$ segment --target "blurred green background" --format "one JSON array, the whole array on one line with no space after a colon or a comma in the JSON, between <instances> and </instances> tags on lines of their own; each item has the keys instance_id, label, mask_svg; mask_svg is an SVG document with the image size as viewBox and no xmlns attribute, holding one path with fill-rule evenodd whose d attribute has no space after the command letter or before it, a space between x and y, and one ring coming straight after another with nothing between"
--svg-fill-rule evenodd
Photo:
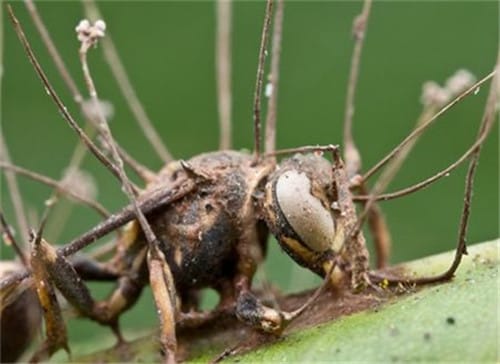
<instances>
[{"instance_id":1,"label":"blurred green background","mask_svg":"<svg viewBox=\"0 0 500 364\"><path fill-rule=\"evenodd\" d=\"M374 2L361 65L354 128L356 141L362 153L365 171L408 134L421 110L419 100L422 84L429 79L442 83L459 68L466 68L480 78L493 68L498 47L498 2ZM186 159L199 153L216 149L218 144L214 50L215 10L212 2L105 2L100 5L107 25L138 94L155 125L176 157ZM351 22L361 8L361 2L303 2L286 3L279 94L277 139L279 148L316 144L341 143L345 93L352 47ZM68 161L77 139L61 118L37 79L4 13L5 45L2 111L2 129L15 164L58 178ZM392 262L396 263L451 249L455 244L462 201L465 166L444 180L414 195L382 204L393 236ZM473 141L483 110L488 87L483 87L478 95L471 96L448 113L422 138L389 190L410 185L433 174L459 157ZM233 120L235 149L252 148L252 102L264 2L236 2L233 9ZM484 146L475 184L469 242L484 241L498 236L498 123ZM90 55L91 68L101 97L113 103L115 111L111 126L118 141L136 158L156 171L162 164L142 136L109 71L99 48ZM83 15L81 7L77 2L44 2L38 7L72 74L84 91L77 52L78 48L74 28ZM268 279L286 292L299 291L318 282L312 274L299 268L272 242L265 271ZM53 84L75 116L79 114L49 58L22 4L14 3L14 8ZM83 165L97 180L99 201L113 211L125 205L126 200L114 179L89 156ZM56 242L63 244L100 221L94 212L76 206ZM124 317L124 329L152 327L156 322L154 308L148 291L139 305ZM39 215L50 192L47 187L19 178L22 194L31 215ZM98 326L85 320L73 320L70 332L73 342L84 340L87 330L96 330ZM1 205L12 222L14 213L3 182ZM110 288L97 285L98 295L103 296ZM9 250L2 246L2 259L10 256Z\"/></svg>"}]
</instances>

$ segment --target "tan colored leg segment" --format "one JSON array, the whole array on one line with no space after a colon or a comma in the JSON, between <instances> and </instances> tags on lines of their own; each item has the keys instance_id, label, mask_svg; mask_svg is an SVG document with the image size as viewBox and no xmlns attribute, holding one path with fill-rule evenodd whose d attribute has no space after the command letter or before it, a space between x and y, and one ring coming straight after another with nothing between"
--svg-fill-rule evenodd
<instances>
[{"instance_id":1,"label":"tan colored leg segment","mask_svg":"<svg viewBox=\"0 0 500 364\"><path fill-rule=\"evenodd\" d=\"M165 363L176 363L176 359L175 355L177 350L177 344L175 328L177 305L177 297L172 274L163 254L155 244L151 244L151 248L148 252L147 258L149 273L150 283L158 313L160 320L160 338L162 346L165 351Z\"/></svg>"},{"instance_id":2,"label":"tan colored leg segment","mask_svg":"<svg viewBox=\"0 0 500 364\"><path fill-rule=\"evenodd\" d=\"M61 347L66 348L66 335L64 326L55 297L51 297L51 290L54 285L68 301L75 308L83 315L104 325L110 326L117 336L119 341L123 340L118 329L118 319L121 313L128 309L138 298L142 290L143 284L133 278L135 271L131 268L130 275L119 278L118 285L107 300L97 303L92 297L88 288L69 261L63 257L45 240L41 239L39 243L34 245L32 256L32 262L39 298L45 313L47 332L46 349L39 353L50 356ZM145 254L139 254L136 259L143 262L134 262L133 267L138 269L144 264Z\"/></svg>"},{"instance_id":3,"label":"tan colored leg segment","mask_svg":"<svg viewBox=\"0 0 500 364\"><path fill-rule=\"evenodd\" d=\"M30 362L39 362L48 359L53 354L61 348L69 353L69 348L67 342L67 334L65 325L61 311L49 273L46 268L45 260L56 260L55 250L42 239L37 237L34 242L31 257L31 263L38 299L42 308L45 326L46 339L33 355Z\"/></svg>"}]
</instances>

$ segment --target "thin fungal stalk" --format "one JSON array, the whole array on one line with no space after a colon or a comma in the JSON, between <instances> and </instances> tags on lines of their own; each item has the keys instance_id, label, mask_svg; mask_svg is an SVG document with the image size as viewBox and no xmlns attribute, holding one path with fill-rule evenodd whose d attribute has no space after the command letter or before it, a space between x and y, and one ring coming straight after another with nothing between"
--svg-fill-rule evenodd
<instances>
[{"instance_id":1,"label":"thin fungal stalk","mask_svg":"<svg viewBox=\"0 0 500 364\"><path fill-rule=\"evenodd\" d=\"M111 214L100 204L96 201L76 192L72 189L67 187L60 181L58 181L46 176L24 168L6 162L0 161L0 169L18 174L37 182L41 183L53 188L57 191L57 194L62 194L74 199L75 201L91 208L98 212L101 216L105 218Z\"/></svg>"},{"instance_id":2,"label":"thin fungal stalk","mask_svg":"<svg viewBox=\"0 0 500 364\"><path fill-rule=\"evenodd\" d=\"M397 284L401 282L415 284L427 284L444 281L452 279L461 262L463 255L467 254L466 239L470 214L473 190L473 184L481 150L484 140L475 146L472 153L467 172L465 181L464 202L461 215L456 249L454 259L449 268L444 272L435 276L426 277L411 279L389 278L381 276L373 272L371 276L374 281L379 281L383 280L391 284ZM500 52L496 67L495 76L492 81L482 120L479 129L479 133L478 141L484 135L488 134L497 119L499 90L498 85L498 73L500 70Z\"/></svg>"},{"instance_id":3,"label":"thin fungal stalk","mask_svg":"<svg viewBox=\"0 0 500 364\"><path fill-rule=\"evenodd\" d=\"M272 16L273 6L273 0L267 0L265 15L262 33L258 61L256 81L254 95L253 117L254 123L254 154L257 161L260 158L261 150L261 107L262 91L263 79L268 42L270 25Z\"/></svg>"},{"instance_id":4,"label":"thin fungal stalk","mask_svg":"<svg viewBox=\"0 0 500 364\"><path fill-rule=\"evenodd\" d=\"M123 64L110 34L108 34L102 40L102 46L105 58L118 85L120 90L143 133L159 157L166 163L172 161L174 158L162 140L145 110L137 95ZM93 20L102 19L102 16L96 2L92 0L86 0L82 2L84 10L88 18Z\"/></svg>"},{"instance_id":5,"label":"thin fungal stalk","mask_svg":"<svg viewBox=\"0 0 500 364\"><path fill-rule=\"evenodd\" d=\"M23 203L15 174L7 170L5 173L6 182L10 197L13 205L17 227L18 227L22 237L21 242L23 249L28 247L28 240L29 236L28 229L28 223ZM3 63L4 59L3 55L4 49L4 33L3 22L0 22L0 106L3 99L1 96L3 77ZM2 133L0 133L0 161L4 161L11 164L10 154ZM3 19L3 6L0 6L0 19Z\"/></svg>"},{"instance_id":6,"label":"thin fungal stalk","mask_svg":"<svg viewBox=\"0 0 500 364\"><path fill-rule=\"evenodd\" d=\"M456 96L467 89L475 80L474 76L469 72L465 70L460 70L447 79L444 88L433 81L429 81L424 84L422 92L421 101L423 104L423 109L416 122L414 130L420 127L438 111L440 107L444 106L451 97ZM386 178L390 178L386 182L388 186L402 166L407 157L417 142L421 135L420 133L399 149L398 153L389 161L385 168L391 171L390 176L386 175ZM477 139L482 139L480 134Z\"/></svg>"},{"instance_id":7,"label":"thin fungal stalk","mask_svg":"<svg viewBox=\"0 0 500 364\"><path fill-rule=\"evenodd\" d=\"M274 17L273 26L271 61L271 67L269 77L269 81L266 87L266 95L268 98L267 112L266 116L265 145L265 153L270 153L274 152L276 148L277 108L280 60L283 28L284 0L277 0L277 4Z\"/></svg>"},{"instance_id":8,"label":"thin fungal stalk","mask_svg":"<svg viewBox=\"0 0 500 364\"><path fill-rule=\"evenodd\" d=\"M26 7L41 38L49 54L66 86L72 95L73 99L80 109L86 120L86 124L84 127L85 133L92 139L95 135L96 125L91 110L86 105L85 100L69 71L61 55L41 17L35 4L32 0L24 0ZM128 155L123 155L123 148L118 149L125 161L140 178L147 182L153 173ZM79 142L75 148L69 163L68 169L72 168L77 169L80 165L86 153L85 145Z\"/></svg>"},{"instance_id":9,"label":"thin fungal stalk","mask_svg":"<svg viewBox=\"0 0 500 364\"><path fill-rule=\"evenodd\" d=\"M217 21L216 38L216 63L217 95L219 119L219 127L220 131L219 142L219 150L229 150L232 146L231 129L232 96L231 89L231 34L232 12L232 2L228 0L217 0L216 5L216 17Z\"/></svg>"},{"instance_id":10,"label":"thin fungal stalk","mask_svg":"<svg viewBox=\"0 0 500 364\"><path fill-rule=\"evenodd\" d=\"M355 98L359 75L361 57L364 43L366 28L370 13L372 0L365 0L361 13L354 19L353 28L353 34L355 43L351 59L351 63L347 90L344 121L344 159L350 161L347 172L349 176L355 175L361 169L361 159L360 154L355 144L352 132L352 127L355 110Z\"/></svg>"},{"instance_id":11,"label":"thin fungal stalk","mask_svg":"<svg viewBox=\"0 0 500 364\"><path fill-rule=\"evenodd\" d=\"M476 140L470 148L456 161L444 169L433 176L415 185L396 192L384 195L382 193L399 169L402 161L406 156L416 139L422 133L414 133L424 127L430 125L428 121L424 122L419 122L419 126L409 135L414 137L412 138L407 137L408 142L404 144L400 144L396 153L394 153L390 162L382 173L371 194L368 198L360 198L354 199L360 201L367 201L367 205L379 200L393 198L403 196L422 189L441 178L448 175L453 170L459 166L465 160L476 153L475 151L483 144L491 129L493 123L483 121ZM496 79L497 69L496 69L480 81L481 84L490 78L489 75L494 76L492 83L494 84ZM443 109L449 110L448 106L456 103L457 98L439 112L441 113ZM471 90L470 88L464 92L468 95ZM475 83L473 90L478 89ZM464 96L463 92L459 97ZM399 156L402 152L402 157Z\"/></svg>"},{"instance_id":12,"label":"thin fungal stalk","mask_svg":"<svg viewBox=\"0 0 500 364\"><path fill-rule=\"evenodd\" d=\"M479 88L483 84L494 77L497 71L494 70L475 83L465 91L455 98L428 120L424 122L411 133L397 146L392 150L383 158L365 173L362 178L363 182L367 180L381 168L385 165L407 144L422 133L444 114L454 106Z\"/></svg>"},{"instance_id":13,"label":"thin fungal stalk","mask_svg":"<svg viewBox=\"0 0 500 364\"><path fill-rule=\"evenodd\" d=\"M52 100L60 112L63 118L92 153L112 174L119 179L119 175L117 167L105 156L76 122L66 107L48 79L36 57L19 21L15 15L11 6L7 3L7 8L9 17L29 59L33 66L35 71Z\"/></svg>"},{"instance_id":14,"label":"thin fungal stalk","mask_svg":"<svg viewBox=\"0 0 500 364\"><path fill-rule=\"evenodd\" d=\"M96 43L98 39L104 37L105 23L98 20L92 27L89 22L84 20L78 25L77 29L78 37L81 42L81 46L79 52L83 75L92 102L96 110L97 119L101 134L105 140L109 147L113 158L117 166L119 178L122 184L123 191L132 203L136 216L149 244L154 245L157 240L151 228L139 206L136 197L136 190L125 173L123 161L119 154L110 129L100 106L98 95L88 64L87 59L88 50Z\"/></svg>"},{"instance_id":15,"label":"thin fungal stalk","mask_svg":"<svg viewBox=\"0 0 500 364\"><path fill-rule=\"evenodd\" d=\"M11 228L7 222L1 210L0 211L0 222L1 230L3 237L5 243L13 248L16 254L20 259L24 267L29 267L29 260L26 254L24 249L18 244L16 239L13 233Z\"/></svg>"},{"instance_id":16,"label":"thin fungal stalk","mask_svg":"<svg viewBox=\"0 0 500 364\"><path fill-rule=\"evenodd\" d=\"M104 36L105 24L102 20L98 20L91 26L87 20L83 20L77 27L78 38L81 42L80 57L84 77L92 101L97 109L98 120L101 133L110 148L113 158L117 164L123 191L132 203L134 213L145 236L148 245L147 256L147 264L149 272L149 282L151 286L158 315L161 323L160 330L160 343L166 355L166 363L174 363L177 346L175 331L176 299L170 270L162 252L159 250L157 238L139 205L132 185L125 172L123 162L114 143L113 137L105 118L99 107L98 95L87 62L87 52L90 47L94 46L98 39ZM120 341L121 337L119 330L114 330Z\"/></svg>"},{"instance_id":17,"label":"thin fungal stalk","mask_svg":"<svg viewBox=\"0 0 500 364\"><path fill-rule=\"evenodd\" d=\"M353 135L353 122L355 111L355 100L360 70L361 59L372 2L371 0L365 0L360 14L356 16L353 22L352 34L354 39L354 44L347 87L344 117L344 128L343 132L344 150L344 157L347 175L351 178L359 173L362 162L360 153L355 143ZM382 268L388 264L391 244L391 238L388 226L380 208L377 204L373 204L369 211L368 222L372 233L373 241L377 254L377 267ZM361 178L357 187L361 192L365 193L369 189Z\"/></svg>"},{"instance_id":18,"label":"thin fungal stalk","mask_svg":"<svg viewBox=\"0 0 500 364\"><path fill-rule=\"evenodd\" d=\"M452 171L458 167L472 155L473 155L478 146L482 145L494 124L489 124L467 151L454 162L444 169L432 176L416 184L394 192L376 195L363 195L353 196L353 201L366 201L374 197L376 201L385 201L405 196L423 189L442 178L448 176Z\"/></svg>"},{"instance_id":19,"label":"thin fungal stalk","mask_svg":"<svg viewBox=\"0 0 500 364\"><path fill-rule=\"evenodd\" d=\"M84 98L79 91L78 87L70 74L68 69L55 44L39 13L35 4L32 0L24 0L25 5L32 20L43 42L61 77L73 96L75 102L79 104L83 102Z\"/></svg>"},{"instance_id":20,"label":"thin fungal stalk","mask_svg":"<svg viewBox=\"0 0 500 364\"><path fill-rule=\"evenodd\" d=\"M404 152L407 145L420 135L423 130L434 120L443 113L479 87L479 85L493 77L492 86L488 100L484 117L480 127L478 140L482 141L475 148L479 148L491 127L492 121L487 121L494 118L494 108L491 112L491 100L493 93L496 97L496 81L497 68L488 75L461 94L446 106L427 122L423 122L421 126L416 128L394 151L388 161L398 157L399 153ZM384 170L372 189L370 198L366 201L363 212L359 215L357 223L352 232L349 236L354 237L358 235L369 213L370 209L377 199L377 196L381 195L397 172L400 165L396 164L389 164Z\"/></svg>"},{"instance_id":21,"label":"thin fungal stalk","mask_svg":"<svg viewBox=\"0 0 500 364\"><path fill-rule=\"evenodd\" d=\"M5 170L4 172L6 183L14 209L17 225L21 234L22 247L27 249L28 247L29 234L28 221L16 176L11 170ZM2 134L0 134L0 163L11 163L10 155Z\"/></svg>"}]
</instances>

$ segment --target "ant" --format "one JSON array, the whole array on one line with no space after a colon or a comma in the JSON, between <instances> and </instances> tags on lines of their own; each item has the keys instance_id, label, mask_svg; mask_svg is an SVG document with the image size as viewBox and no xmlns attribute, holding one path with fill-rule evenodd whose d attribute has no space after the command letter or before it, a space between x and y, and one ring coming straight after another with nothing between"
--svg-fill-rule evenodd
<instances>
[{"instance_id":1,"label":"ant","mask_svg":"<svg viewBox=\"0 0 500 364\"><path fill-rule=\"evenodd\" d=\"M30 255L20 248L6 221L2 218L2 225L8 240L17 251L24 268L4 278L0 287L7 300L6 308L20 298L26 288L35 287L46 325L46 340L33 356L32 361L43 360L61 348L69 351L66 330L55 288L84 316L112 329L119 341L123 341L118 322L121 314L134 305L146 284L151 286L161 324L160 339L166 362L176 362L177 345L175 326L180 323L195 326L213 318L214 312L230 309L238 319L258 330L277 336L312 303L326 287L340 287L344 281L355 291L383 284L426 284L451 280L466 250L465 239L467 229L473 179L480 150L495 121L497 89L492 86L477 139L457 162L420 183L395 193L383 194L418 136L445 112L484 83L497 77L495 70L476 82L467 79L444 101L429 87L425 103L431 111L396 148L372 168L362 174L360 156L352 136L352 123L360 57L372 1L366 1L360 14L354 21L355 46L347 93L343 157L337 145L309 146L277 150L275 140L279 66L284 2L268 0L266 6L258 62L253 108L254 130L253 152L229 150L227 131L228 119L227 52L224 48L226 31L221 30L220 53L221 61L219 94L222 131L220 151L203 153L185 161L175 161L166 148L157 143L157 138L132 94L130 103L145 125L146 134L157 151L165 160L165 166L156 174L138 163L115 141L107 122L104 105L99 98L87 58L89 52L99 42L112 58L113 47L106 35L105 22L84 20L77 25L82 71L89 96L88 100L73 86L63 64L58 66L75 100L98 137L99 145L78 124L53 87L37 59L12 9L8 7L9 16L28 56L49 95L64 118L88 149L119 182L131 204L111 215L97 203L59 181L44 180L57 189L50 199L38 229L29 231ZM386 276L370 270L368 252L362 227L367 220L376 247L378 268L387 265L390 245L387 225L377 202L415 192L445 176L466 159L470 161L456 256L448 270L436 276L415 278ZM252 280L258 267L264 259L269 232L275 236L281 247L295 262L322 277L324 282L305 304L291 312L266 306L252 290ZM60 195L68 195L96 209L105 216L101 223L57 250L44 238L44 230L51 208ZM118 229L118 236L111 246L112 257L102 261L89 256L70 257L103 236ZM220 294L220 303L213 312L192 312L198 305L197 292L206 286L214 289ZM93 279L117 281L116 287L106 301L95 301L84 281ZM265 63L271 37L272 41L270 75L266 90L268 102L264 134L261 129ZM7 173L31 174L9 163L4 142L4 158L0 165ZM46 34L33 2L26 1L41 34ZM131 181L125 171L126 164L143 180L144 188ZM368 189L367 180L382 167L386 167L373 187ZM49 37L43 37L55 59L60 59ZM87 3L91 12L98 11L94 4ZM362 203L362 210L357 212L355 203Z\"/></svg>"}]
</instances>

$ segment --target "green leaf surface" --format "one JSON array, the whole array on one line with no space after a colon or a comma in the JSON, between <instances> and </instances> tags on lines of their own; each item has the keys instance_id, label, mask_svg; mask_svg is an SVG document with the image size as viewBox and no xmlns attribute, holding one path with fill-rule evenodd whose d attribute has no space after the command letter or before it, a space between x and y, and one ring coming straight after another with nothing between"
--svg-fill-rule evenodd
<instances>
[{"instance_id":1,"label":"green leaf surface","mask_svg":"<svg viewBox=\"0 0 500 364\"><path fill-rule=\"evenodd\" d=\"M226 362L342 362L346 361L395 362L403 361L420 362L452 361L469 362L498 362L499 337L498 302L499 297L498 278L500 240L469 246L469 254L464 258L455 278L451 282L433 285L395 296L367 310L336 318L332 321L308 328L293 330L282 337L254 348L245 354L226 358ZM125 348L107 350L84 356L73 355L75 362L102 362L130 360L147 362L160 360L155 333L133 342ZM189 346L188 362L208 362L231 344L231 334L221 333L218 338L199 336ZM406 263L401 266L409 274L424 276L441 272L448 267L454 255L454 251ZM93 346L90 339L87 348Z\"/></svg>"}]
</instances>

